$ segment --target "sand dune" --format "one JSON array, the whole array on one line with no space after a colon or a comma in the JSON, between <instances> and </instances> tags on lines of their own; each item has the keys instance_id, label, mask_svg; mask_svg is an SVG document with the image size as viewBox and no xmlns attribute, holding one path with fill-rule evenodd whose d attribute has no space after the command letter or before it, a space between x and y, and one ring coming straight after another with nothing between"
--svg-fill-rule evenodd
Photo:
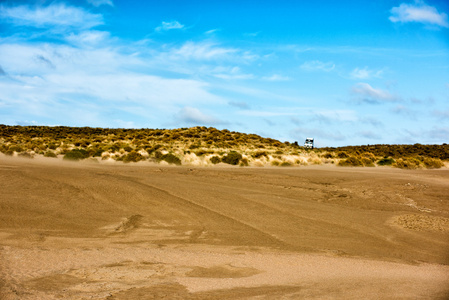
<instances>
[{"instance_id":1,"label":"sand dune","mask_svg":"<svg viewBox=\"0 0 449 300\"><path fill-rule=\"evenodd\" d=\"M228 167L204 168L112 164L72 163L48 159L34 160L0 157L0 299L309 299L362 298L445 299L449 297L449 175L448 169L408 171L388 168L342 168L325 166L292 168L250 168Z\"/></svg>"}]
</instances>

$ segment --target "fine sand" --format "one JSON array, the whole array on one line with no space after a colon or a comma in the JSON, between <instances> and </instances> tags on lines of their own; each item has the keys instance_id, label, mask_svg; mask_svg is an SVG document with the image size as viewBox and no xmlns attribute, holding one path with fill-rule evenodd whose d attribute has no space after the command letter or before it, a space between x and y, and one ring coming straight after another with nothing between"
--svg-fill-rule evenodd
<instances>
[{"instance_id":1,"label":"fine sand","mask_svg":"<svg viewBox=\"0 0 449 300\"><path fill-rule=\"evenodd\" d=\"M157 166L149 164L120 164L70 163L55 159L38 159L30 160L0 156L0 299L449 299L449 170L403 170L388 168L347 168L323 166L284 168L213 167L205 168Z\"/></svg>"}]
</instances>

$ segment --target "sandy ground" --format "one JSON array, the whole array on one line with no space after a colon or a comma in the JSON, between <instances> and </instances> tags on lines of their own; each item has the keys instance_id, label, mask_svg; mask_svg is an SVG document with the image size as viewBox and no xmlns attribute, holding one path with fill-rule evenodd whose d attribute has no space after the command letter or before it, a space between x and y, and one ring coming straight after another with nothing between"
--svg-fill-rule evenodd
<instances>
[{"instance_id":1,"label":"sandy ground","mask_svg":"<svg viewBox=\"0 0 449 300\"><path fill-rule=\"evenodd\" d=\"M261 168L217 167L212 168L164 167L147 164L116 164L72 163L49 159L30 160L0 157L0 299L424 299L449 299L449 169L408 171L388 168L343 168L335 167Z\"/></svg>"}]
</instances>

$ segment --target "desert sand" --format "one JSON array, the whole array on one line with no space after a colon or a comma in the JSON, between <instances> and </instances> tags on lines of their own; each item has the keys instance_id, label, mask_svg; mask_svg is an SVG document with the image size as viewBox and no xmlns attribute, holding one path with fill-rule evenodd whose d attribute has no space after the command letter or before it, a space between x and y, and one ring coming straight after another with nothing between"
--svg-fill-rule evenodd
<instances>
[{"instance_id":1,"label":"desert sand","mask_svg":"<svg viewBox=\"0 0 449 300\"><path fill-rule=\"evenodd\" d=\"M153 165L149 163L129 164L72 163L54 159L23 159L0 156L0 299L449 299L449 170L404 170L380 167L372 168L347 168L328 166L314 166L289 168L209 167L176 167Z\"/></svg>"}]
</instances>

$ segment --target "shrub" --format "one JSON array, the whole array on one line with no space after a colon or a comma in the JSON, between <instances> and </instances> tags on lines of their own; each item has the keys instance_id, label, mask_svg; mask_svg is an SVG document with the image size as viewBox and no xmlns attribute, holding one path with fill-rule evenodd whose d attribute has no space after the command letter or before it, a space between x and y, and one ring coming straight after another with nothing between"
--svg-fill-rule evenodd
<instances>
[{"instance_id":1,"label":"shrub","mask_svg":"<svg viewBox=\"0 0 449 300\"><path fill-rule=\"evenodd\" d=\"M427 168L440 168L444 166L444 163L439 159L429 158L427 157L423 159L424 166Z\"/></svg>"},{"instance_id":2,"label":"shrub","mask_svg":"<svg viewBox=\"0 0 449 300\"><path fill-rule=\"evenodd\" d=\"M63 159L68 160L74 160L76 161L84 159L89 157L88 153L86 150L82 149L74 149L65 153Z\"/></svg>"},{"instance_id":3,"label":"shrub","mask_svg":"<svg viewBox=\"0 0 449 300\"><path fill-rule=\"evenodd\" d=\"M329 152L325 154L324 155L323 157L327 159L331 159L335 157L334 156L333 153L329 153Z\"/></svg>"},{"instance_id":4,"label":"shrub","mask_svg":"<svg viewBox=\"0 0 449 300\"><path fill-rule=\"evenodd\" d=\"M11 151L18 152L23 152L24 150L21 146L17 145L16 145L9 147L10 152Z\"/></svg>"},{"instance_id":5,"label":"shrub","mask_svg":"<svg viewBox=\"0 0 449 300\"><path fill-rule=\"evenodd\" d=\"M162 147L162 145L158 145L160 144L156 145L150 148L148 148L145 150L149 153L148 154L154 153L153 152Z\"/></svg>"},{"instance_id":6,"label":"shrub","mask_svg":"<svg viewBox=\"0 0 449 300\"><path fill-rule=\"evenodd\" d=\"M98 149L91 149L93 150L92 152L92 156L95 157L100 157L104 151L104 149L100 148L96 148Z\"/></svg>"},{"instance_id":7,"label":"shrub","mask_svg":"<svg viewBox=\"0 0 449 300\"><path fill-rule=\"evenodd\" d=\"M375 162L376 158L375 158L374 154L373 154L369 152L365 152L364 154L363 152L362 158L364 158L370 160L371 162Z\"/></svg>"},{"instance_id":8,"label":"shrub","mask_svg":"<svg viewBox=\"0 0 449 300\"><path fill-rule=\"evenodd\" d=\"M293 165L289 162L285 161L281 163L280 166L284 167L288 167Z\"/></svg>"},{"instance_id":9,"label":"shrub","mask_svg":"<svg viewBox=\"0 0 449 300\"><path fill-rule=\"evenodd\" d=\"M57 150L55 149L59 146L58 145L54 143L50 143L48 146L48 148L52 150Z\"/></svg>"},{"instance_id":10,"label":"shrub","mask_svg":"<svg viewBox=\"0 0 449 300\"><path fill-rule=\"evenodd\" d=\"M418 159L413 158L409 158L403 159L401 158L397 160L395 164L392 165L395 167L405 169L416 169L420 167L420 163Z\"/></svg>"},{"instance_id":11,"label":"shrub","mask_svg":"<svg viewBox=\"0 0 449 300\"><path fill-rule=\"evenodd\" d=\"M170 164L181 165L181 160L176 156L170 153L163 155L160 158L160 160L163 160L169 163Z\"/></svg>"},{"instance_id":12,"label":"shrub","mask_svg":"<svg viewBox=\"0 0 449 300\"><path fill-rule=\"evenodd\" d=\"M264 151L259 151L253 154L254 159L255 158L259 158L263 156L267 156L267 153Z\"/></svg>"},{"instance_id":13,"label":"shrub","mask_svg":"<svg viewBox=\"0 0 449 300\"><path fill-rule=\"evenodd\" d=\"M129 152L133 151L133 148L129 146L125 146L123 149L127 152Z\"/></svg>"},{"instance_id":14,"label":"shrub","mask_svg":"<svg viewBox=\"0 0 449 300\"><path fill-rule=\"evenodd\" d=\"M363 166L363 164L361 160L355 157L352 157L352 156L348 158L339 162L338 165L339 166Z\"/></svg>"},{"instance_id":15,"label":"shrub","mask_svg":"<svg viewBox=\"0 0 449 300\"><path fill-rule=\"evenodd\" d=\"M46 151L48 152L45 152L44 157L47 157L56 158L57 156L54 152L50 151Z\"/></svg>"},{"instance_id":16,"label":"shrub","mask_svg":"<svg viewBox=\"0 0 449 300\"><path fill-rule=\"evenodd\" d=\"M395 163L395 160L394 159L389 157L384 157L386 158L383 158L378 161L377 162L378 165L384 166L388 165L389 166Z\"/></svg>"},{"instance_id":17,"label":"shrub","mask_svg":"<svg viewBox=\"0 0 449 300\"><path fill-rule=\"evenodd\" d=\"M346 152L342 151L341 151L337 153L337 157L340 158L348 158L349 156Z\"/></svg>"},{"instance_id":18,"label":"shrub","mask_svg":"<svg viewBox=\"0 0 449 300\"><path fill-rule=\"evenodd\" d=\"M279 166L281 163L281 161L277 160L273 160L271 163L272 166Z\"/></svg>"},{"instance_id":19,"label":"shrub","mask_svg":"<svg viewBox=\"0 0 449 300\"><path fill-rule=\"evenodd\" d=\"M145 159L140 153L133 151L131 151L131 152L124 156L122 160L123 160L124 163L135 162L137 162Z\"/></svg>"},{"instance_id":20,"label":"shrub","mask_svg":"<svg viewBox=\"0 0 449 300\"><path fill-rule=\"evenodd\" d=\"M234 151L229 152L227 155L222 158L222 162L233 165L237 165L242 158L242 156L241 154Z\"/></svg>"},{"instance_id":21,"label":"shrub","mask_svg":"<svg viewBox=\"0 0 449 300\"><path fill-rule=\"evenodd\" d=\"M244 166L249 166L249 163L247 158L242 158L240 162L239 166L243 167Z\"/></svg>"},{"instance_id":22,"label":"shrub","mask_svg":"<svg viewBox=\"0 0 449 300\"><path fill-rule=\"evenodd\" d=\"M221 158L218 156L212 156L210 159L211 163L216 164L220 163L221 162Z\"/></svg>"},{"instance_id":23,"label":"shrub","mask_svg":"<svg viewBox=\"0 0 449 300\"><path fill-rule=\"evenodd\" d=\"M207 154L211 154L215 152L211 150L199 150L194 153L198 156L201 156Z\"/></svg>"},{"instance_id":24,"label":"shrub","mask_svg":"<svg viewBox=\"0 0 449 300\"><path fill-rule=\"evenodd\" d=\"M365 167L373 167L375 166L372 160L368 158L365 157L361 159L362 162Z\"/></svg>"}]
</instances>

